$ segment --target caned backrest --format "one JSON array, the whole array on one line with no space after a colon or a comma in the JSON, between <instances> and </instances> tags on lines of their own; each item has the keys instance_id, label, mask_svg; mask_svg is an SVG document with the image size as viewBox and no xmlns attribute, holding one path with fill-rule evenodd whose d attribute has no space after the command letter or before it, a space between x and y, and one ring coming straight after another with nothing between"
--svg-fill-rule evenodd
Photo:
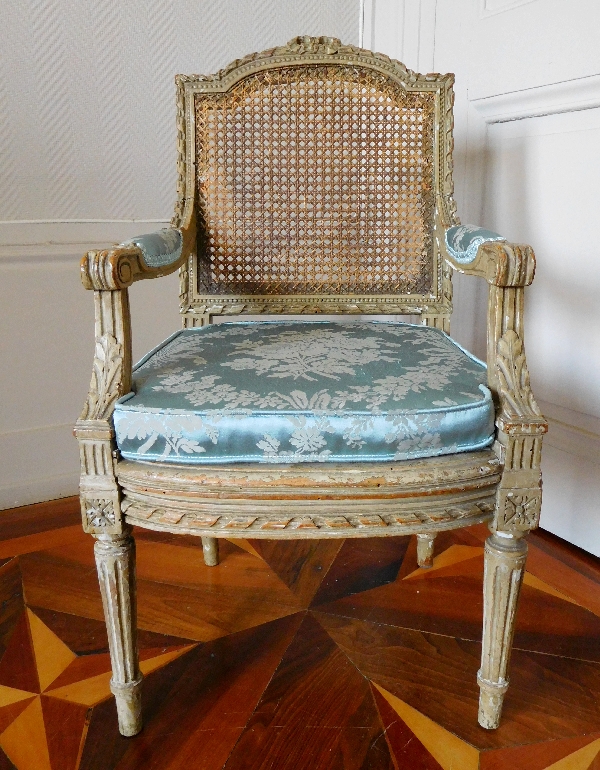
<instances>
[{"instance_id":1,"label":"caned backrest","mask_svg":"<svg viewBox=\"0 0 600 770\"><path fill-rule=\"evenodd\" d=\"M436 245L436 222L453 222L451 158L452 140L452 76L416 75L399 63L329 38L296 38L286 46L244 58L213 76L179 76L180 140L178 225L195 217L198 252L182 272L182 310L189 319L216 313L345 312L389 313L418 312L446 317L450 311L449 277L445 274Z\"/></svg>"}]
</instances>

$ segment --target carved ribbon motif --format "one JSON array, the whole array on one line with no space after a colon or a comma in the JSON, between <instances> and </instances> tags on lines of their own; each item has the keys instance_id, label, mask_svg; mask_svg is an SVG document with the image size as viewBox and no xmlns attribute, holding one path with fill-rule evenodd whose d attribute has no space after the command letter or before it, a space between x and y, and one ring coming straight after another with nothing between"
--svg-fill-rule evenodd
<instances>
[{"instance_id":1,"label":"carved ribbon motif","mask_svg":"<svg viewBox=\"0 0 600 770\"><path fill-rule=\"evenodd\" d=\"M321 37L299 36L289 41L286 45L276 49L275 54L302 54L309 53L330 55L342 52L353 53L357 50L351 46L344 46L338 38L322 36Z\"/></svg>"}]
</instances>

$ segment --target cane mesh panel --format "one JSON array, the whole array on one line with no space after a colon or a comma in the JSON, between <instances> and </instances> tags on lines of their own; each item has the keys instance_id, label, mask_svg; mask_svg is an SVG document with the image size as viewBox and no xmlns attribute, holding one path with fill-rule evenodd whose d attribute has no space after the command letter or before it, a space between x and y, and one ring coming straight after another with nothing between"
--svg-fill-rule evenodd
<instances>
[{"instance_id":1,"label":"cane mesh panel","mask_svg":"<svg viewBox=\"0 0 600 770\"><path fill-rule=\"evenodd\" d=\"M434 204L434 93L405 91L401 85L370 69L343 65L303 65L264 71L245 78L225 94L196 94L197 175L200 216L198 287L200 294L432 294L435 282L432 239Z\"/></svg>"}]
</instances>

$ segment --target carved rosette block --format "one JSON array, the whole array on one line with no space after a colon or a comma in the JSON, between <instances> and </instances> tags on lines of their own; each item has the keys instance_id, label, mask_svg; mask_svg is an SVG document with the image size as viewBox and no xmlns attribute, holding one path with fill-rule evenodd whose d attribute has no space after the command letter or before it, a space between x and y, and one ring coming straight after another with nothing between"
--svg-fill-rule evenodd
<instances>
[{"instance_id":1,"label":"carved rosette block","mask_svg":"<svg viewBox=\"0 0 600 770\"><path fill-rule=\"evenodd\" d=\"M218 539L210 537L201 537L205 565L210 566L217 566L219 563L219 554Z\"/></svg>"},{"instance_id":2,"label":"carved rosette block","mask_svg":"<svg viewBox=\"0 0 600 770\"><path fill-rule=\"evenodd\" d=\"M531 489L498 489L496 515L494 522L494 530L511 533L525 533L538 526L541 508L542 493L540 487Z\"/></svg>"},{"instance_id":3,"label":"carved rosette block","mask_svg":"<svg viewBox=\"0 0 600 770\"><path fill-rule=\"evenodd\" d=\"M504 696L508 687L508 679L507 675L513 639L518 599L523 578L528 545L523 540L512 536L493 534L486 540L485 551L484 574L484 617L481 667L477 677L480 688L479 717L479 724L486 729L496 729L499 724Z\"/></svg>"},{"instance_id":4,"label":"carved rosette block","mask_svg":"<svg viewBox=\"0 0 600 770\"><path fill-rule=\"evenodd\" d=\"M419 567L424 568L429 568L433 566L434 543L435 539L435 534L423 534L419 533L417 536L417 559Z\"/></svg>"},{"instance_id":5,"label":"carved rosette block","mask_svg":"<svg viewBox=\"0 0 600 770\"><path fill-rule=\"evenodd\" d=\"M114 472L114 445L113 430L106 420L79 420L74 430L79 442L81 471L80 484L80 494L83 529L90 534L120 534L123 529L120 501L121 497Z\"/></svg>"},{"instance_id":6,"label":"carved rosette block","mask_svg":"<svg viewBox=\"0 0 600 770\"><path fill-rule=\"evenodd\" d=\"M116 487L111 491L105 488L85 490L82 483L88 479L83 477L81 487L80 498L83 528L86 533L94 535L117 535L122 534L124 527L123 517L121 512L120 493ZM110 484L111 479L102 479L99 481L106 481L105 487Z\"/></svg>"},{"instance_id":7,"label":"carved rosette block","mask_svg":"<svg viewBox=\"0 0 600 770\"><path fill-rule=\"evenodd\" d=\"M116 520L116 514L113 500L109 499L87 499L85 502L87 525L91 530L105 531L114 527Z\"/></svg>"},{"instance_id":8,"label":"carved rosette block","mask_svg":"<svg viewBox=\"0 0 600 770\"><path fill-rule=\"evenodd\" d=\"M97 569L107 629L112 669L111 689L116 699L120 733L125 736L133 736L141 730L142 724L140 690L142 675L139 669L136 626L135 547L134 540L129 533L120 536L102 535L96 536L95 553Z\"/></svg>"}]
</instances>

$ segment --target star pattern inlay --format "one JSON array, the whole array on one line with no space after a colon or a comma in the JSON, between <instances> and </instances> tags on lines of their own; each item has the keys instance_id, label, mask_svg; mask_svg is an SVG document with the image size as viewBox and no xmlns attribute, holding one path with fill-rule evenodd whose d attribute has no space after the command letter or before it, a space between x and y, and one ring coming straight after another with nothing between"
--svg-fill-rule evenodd
<instances>
[{"instance_id":1,"label":"star pattern inlay","mask_svg":"<svg viewBox=\"0 0 600 770\"><path fill-rule=\"evenodd\" d=\"M19 618L9 638L7 648L0 662L0 747L18 770L75 770L86 735L90 709L111 697L110 684L110 658L107 652L78 656L30 609L26 608ZM145 675L161 668L193 647L195 645L181 645L174 647L142 650L140 668ZM69 739L56 740L58 725L62 731L69 731Z\"/></svg>"}]
</instances>

